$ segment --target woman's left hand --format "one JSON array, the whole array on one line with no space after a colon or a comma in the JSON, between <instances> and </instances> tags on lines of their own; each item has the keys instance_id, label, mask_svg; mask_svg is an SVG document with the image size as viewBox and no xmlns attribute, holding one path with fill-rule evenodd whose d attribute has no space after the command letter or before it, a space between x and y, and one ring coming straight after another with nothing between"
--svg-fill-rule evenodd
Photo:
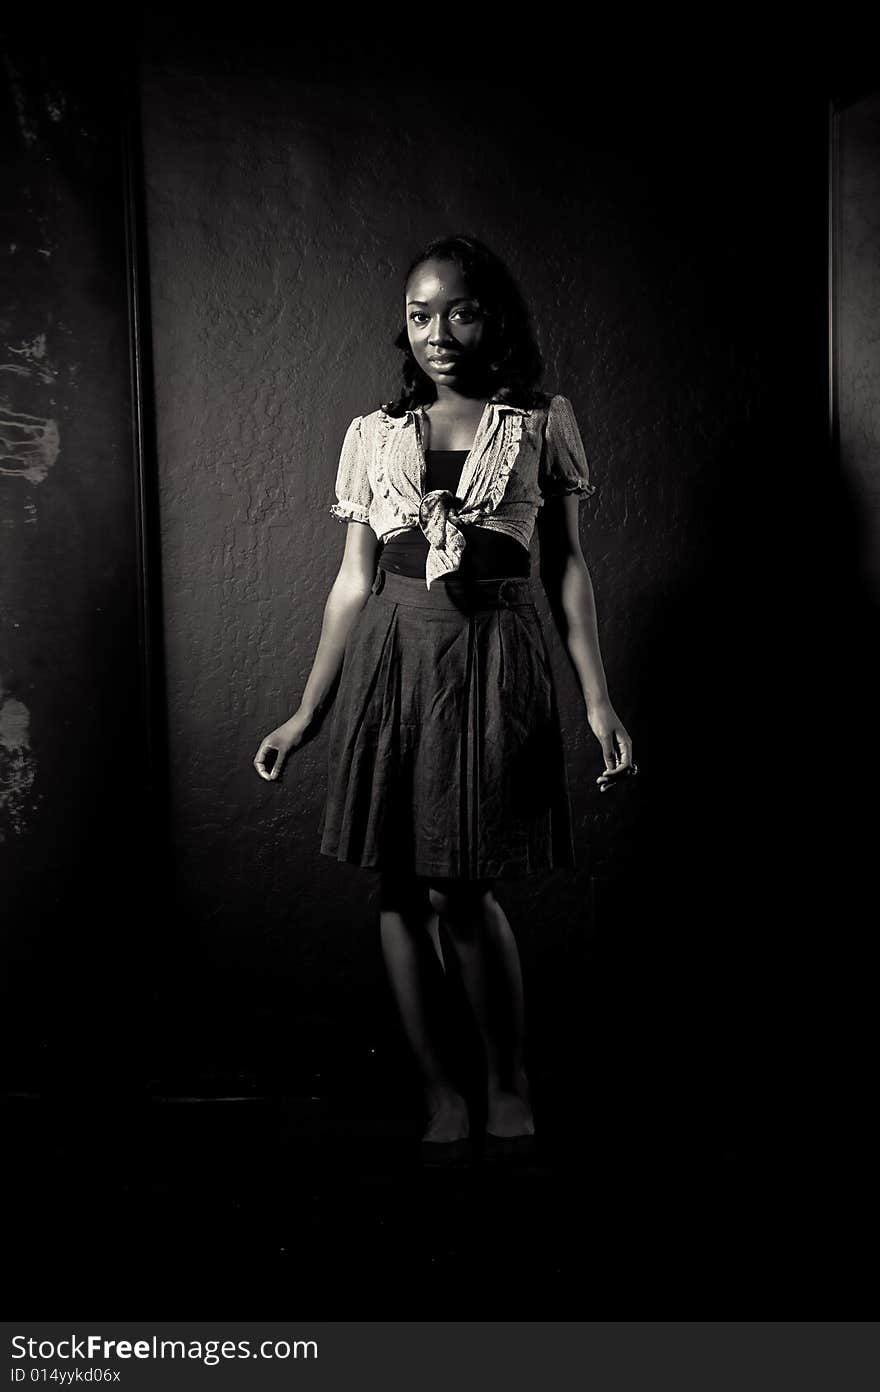
<instances>
[{"instance_id":1,"label":"woman's left hand","mask_svg":"<svg viewBox=\"0 0 880 1392\"><path fill-rule=\"evenodd\" d=\"M588 706L587 713L589 725L601 744L606 769L596 780L602 793L613 786L616 780L628 775L635 775L638 771L633 759L632 741L622 722L609 701L605 701Z\"/></svg>"}]
</instances>

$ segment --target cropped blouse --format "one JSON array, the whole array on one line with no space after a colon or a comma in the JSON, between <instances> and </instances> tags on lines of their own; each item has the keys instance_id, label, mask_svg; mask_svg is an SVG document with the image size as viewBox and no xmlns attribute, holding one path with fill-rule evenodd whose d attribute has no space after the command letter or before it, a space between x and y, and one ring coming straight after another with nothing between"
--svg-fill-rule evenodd
<instances>
[{"instance_id":1,"label":"cropped blouse","mask_svg":"<svg viewBox=\"0 0 880 1392\"><path fill-rule=\"evenodd\" d=\"M521 577L530 575L531 559L529 550L505 533L486 527L470 526L462 521L461 526L466 542L458 574L471 580L505 577ZM425 577L429 543L420 527L416 525L401 532L396 532L382 543L378 563L380 568L413 577ZM457 497L461 473L468 451L429 450L425 451L426 467L425 492L447 489Z\"/></svg>"},{"instance_id":2,"label":"cropped blouse","mask_svg":"<svg viewBox=\"0 0 880 1392\"><path fill-rule=\"evenodd\" d=\"M425 573L426 585L459 569L466 542L461 525L481 526L503 532L529 548L540 506L549 497L575 493L582 499L596 492L573 409L567 398L555 395L547 405L529 410L494 401L487 402L461 474L458 498L446 489L423 491L426 468L423 446L423 405L395 418L381 410L353 419L344 438L336 474L336 501L329 509L338 520L366 523L382 541L417 524L429 542Z\"/></svg>"}]
</instances>

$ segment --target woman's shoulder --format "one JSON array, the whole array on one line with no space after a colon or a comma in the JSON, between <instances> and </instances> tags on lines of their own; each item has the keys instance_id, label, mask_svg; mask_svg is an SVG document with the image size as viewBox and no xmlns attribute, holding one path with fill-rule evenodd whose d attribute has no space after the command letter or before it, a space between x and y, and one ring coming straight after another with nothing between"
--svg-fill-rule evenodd
<instances>
[{"instance_id":1,"label":"woman's shoulder","mask_svg":"<svg viewBox=\"0 0 880 1392\"><path fill-rule=\"evenodd\" d=\"M565 416L572 411L570 399L561 393L545 390L534 390L527 398L511 399L510 404L524 407L533 421L543 423L552 418L555 422L560 416Z\"/></svg>"},{"instance_id":2,"label":"woman's shoulder","mask_svg":"<svg viewBox=\"0 0 880 1392\"><path fill-rule=\"evenodd\" d=\"M576 414L570 398L562 393L554 393L548 396L545 413L548 429L565 432L576 426Z\"/></svg>"},{"instance_id":3,"label":"woman's shoulder","mask_svg":"<svg viewBox=\"0 0 880 1392\"><path fill-rule=\"evenodd\" d=\"M555 392L546 395L546 407L547 413L556 415L563 412L572 410L570 399L565 395L561 393Z\"/></svg>"},{"instance_id":4,"label":"woman's shoulder","mask_svg":"<svg viewBox=\"0 0 880 1392\"><path fill-rule=\"evenodd\" d=\"M565 415L572 409L567 397L551 391L542 391L536 395L530 406L529 417L533 428L538 428L542 432L555 424L560 417Z\"/></svg>"},{"instance_id":5,"label":"woman's shoulder","mask_svg":"<svg viewBox=\"0 0 880 1392\"><path fill-rule=\"evenodd\" d=\"M412 412L391 413L383 405L356 418L358 434L368 450L380 447L392 431L404 429L412 418Z\"/></svg>"},{"instance_id":6,"label":"woman's shoulder","mask_svg":"<svg viewBox=\"0 0 880 1392\"><path fill-rule=\"evenodd\" d=\"M362 415L355 416L349 422L345 434L344 450L357 450L363 453L367 459L373 458L386 443L388 432L395 426L399 427L406 423L406 414L396 417L388 415L382 406Z\"/></svg>"}]
</instances>

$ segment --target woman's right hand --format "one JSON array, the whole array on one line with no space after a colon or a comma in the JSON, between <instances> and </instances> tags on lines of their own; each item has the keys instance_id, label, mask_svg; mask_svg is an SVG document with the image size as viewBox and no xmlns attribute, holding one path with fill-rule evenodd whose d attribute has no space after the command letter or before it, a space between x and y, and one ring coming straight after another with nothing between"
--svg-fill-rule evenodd
<instances>
[{"instance_id":1,"label":"woman's right hand","mask_svg":"<svg viewBox=\"0 0 880 1392\"><path fill-rule=\"evenodd\" d=\"M290 751L298 748L303 742L312 723L310 718L298 712L264 738L253 761L254 766L259 776L268 781L274 781L279 778L286 759ZM271 769L267 769L265 761L270 751L275 751L276 756Z\"/></svg>"}]
</instances>

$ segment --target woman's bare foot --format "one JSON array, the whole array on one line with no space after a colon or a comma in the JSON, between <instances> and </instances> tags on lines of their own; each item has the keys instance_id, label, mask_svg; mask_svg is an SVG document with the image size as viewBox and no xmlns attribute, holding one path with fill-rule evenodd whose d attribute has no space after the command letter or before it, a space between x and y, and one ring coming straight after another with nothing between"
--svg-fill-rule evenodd
<instances>
[{"instance_id":1,"label":"woman's bare foot","mask_svg":"<svg viewBox=\"0 0 880 1392\"><path fill-rule=\"evenodd\" d=\"M509 1137L534 1134L534 1121L531 1107L528 1100L516 1093L500 1090L489 1092L486 1130L494 1136Z\"/></svg>"},{"instance_id":2,"label":"woman's bare foot","mask_svg":"<svg viewBox=\"0 0 880 1392\"><path fill-rule=\"evenodd\" d=\"M421 1140L435 1142L445 1142L468 1138L469 1134L469 1120L466 1102L462 1096L453 1089L426 1093L426 1105L429 1117L428 1125Z\"/></svg>"}]
</instances>

